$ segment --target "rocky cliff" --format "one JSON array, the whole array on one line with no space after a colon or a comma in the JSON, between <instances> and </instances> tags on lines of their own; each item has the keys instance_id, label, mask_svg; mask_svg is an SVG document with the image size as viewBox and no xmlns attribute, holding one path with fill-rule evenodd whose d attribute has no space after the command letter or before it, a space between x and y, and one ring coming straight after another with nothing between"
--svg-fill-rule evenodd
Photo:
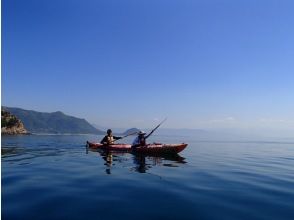
<instances>
[{"instance_id":1,"label":"rocky cliff","mask_svg":"<svg viewBox=\"0 0 294 220\"><path fill-rule=\"evenodd\" d=\"M1 109L1 134L4 135L9 135L24 134L28 134L28 132L24 127L23 123L15 116L9 112L3 109Z\"/></svg>"}]
</instances>

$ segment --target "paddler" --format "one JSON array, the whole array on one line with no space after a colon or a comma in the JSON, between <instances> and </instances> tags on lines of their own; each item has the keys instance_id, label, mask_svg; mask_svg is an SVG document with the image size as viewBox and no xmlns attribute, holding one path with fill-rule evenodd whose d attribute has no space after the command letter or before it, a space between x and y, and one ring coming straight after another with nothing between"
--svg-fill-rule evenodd
<instances>
[{"instance_id":1,"label":"paddler","mask_svg":"<svg viewBox=\"0 0 294 220\"><path fill-rule=\"evenodd\" d=\"M146 138L149 136L145 137L146 132L142 131L141 130L138 134L138 135L135 139L132 144L132 148L135 148L141 146L146 146Z\"/></svg>"},{"instance_id":2,"label":"paddler","mask_svg":"<svg viewBox=\"0 0 294 220\"><path fill-rule=\"evenodd\" d=\"M102 139L100 143L105 145L109 145L114 143L115 140L121 139L121 137L115 136L112 135L112 130L110 129L107 130L107 135Z\"/></svg>"}]
</instances>

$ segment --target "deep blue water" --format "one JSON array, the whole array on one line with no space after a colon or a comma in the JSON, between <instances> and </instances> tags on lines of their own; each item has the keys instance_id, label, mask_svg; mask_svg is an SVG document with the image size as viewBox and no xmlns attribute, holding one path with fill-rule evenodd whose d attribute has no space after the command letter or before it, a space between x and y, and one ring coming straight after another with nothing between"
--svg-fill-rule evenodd
<instances>
[{"instance_id":1,"label":"deep blue water","mask_svg":"<svg viewBox=\"0 0 294 220\"><path fill-rule=\"evenodd\" d=\"M189 137L154 136L152 141L160 140L166 143L176 143L187 142L190 146L176 157L169 158L141 157L130 154L115 154L109 155L85 149L85 140L98 140L102 137L81 135L73 136L41 136L32 135L30 136L2 137L2 218L6 220L13 219L124 219L189 219L193 220L198 219L294 219L294 143L288 142L221 142L199 141L195 138ZM128 138L126 142L132 141Z\"/></svg>"}]
</instances>

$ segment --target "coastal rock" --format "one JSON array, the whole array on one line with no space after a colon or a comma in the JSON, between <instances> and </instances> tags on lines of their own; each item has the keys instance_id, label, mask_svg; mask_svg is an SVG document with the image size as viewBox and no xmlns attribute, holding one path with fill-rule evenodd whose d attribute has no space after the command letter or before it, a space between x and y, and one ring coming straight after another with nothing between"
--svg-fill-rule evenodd
<instances>
[{"instance_id":1,"label":"coastal rock","mask_svg":"<svg viewBox=\"0 0 294 220\"><path fill-rule=\"evenodd\" d=\"M1 134L4 135L8 135L25 134L29 134L27 130L25 128L22 122L15 116L9 112L4 109L1 109Z\"/></svg>"}]
</instances>

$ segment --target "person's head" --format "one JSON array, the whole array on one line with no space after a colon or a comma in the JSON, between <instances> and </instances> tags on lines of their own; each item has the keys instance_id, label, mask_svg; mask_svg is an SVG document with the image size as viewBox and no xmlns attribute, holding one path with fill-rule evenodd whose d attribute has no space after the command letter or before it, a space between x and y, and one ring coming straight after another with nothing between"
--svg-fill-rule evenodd
<instances>
[{"instance_id":1,"label":"person's head","mask_svg":"<svg viewBox=\"0 0 294 220\"><path fill-rule=\"evenodd\" d=\"M147 132L141 131L137 134L141 137L143 137L146 133Z\"/></svg>"},{"instance_id":2,"label":"person's head","mask_svg":"<svg viewBox=\"0 0 294 220\"><path fill-rule=\"evenodd\" d=\"M107 132L108 135L111 135L112 134L112 130L110 129L108 129Z\"/></svg>"}]
</instances>

